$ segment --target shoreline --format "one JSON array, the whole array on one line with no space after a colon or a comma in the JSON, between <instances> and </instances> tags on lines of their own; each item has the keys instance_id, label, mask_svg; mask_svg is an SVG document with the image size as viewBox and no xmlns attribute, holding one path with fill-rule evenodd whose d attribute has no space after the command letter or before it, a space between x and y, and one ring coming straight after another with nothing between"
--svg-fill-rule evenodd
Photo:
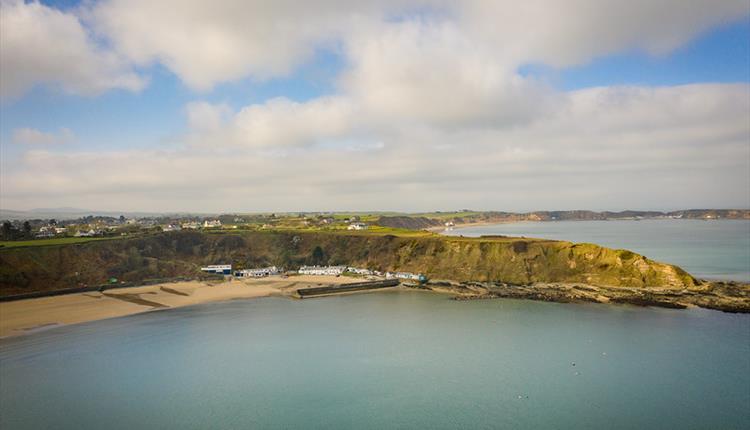
<instances>
[{"instance_id":1,"label":"shoreline","mask_svg":"<svg viewBox=\"0 0 750 430\"><path fill-rule=\"evenodd\" d=\"M295 299L297 289L350 283L353 279L345 277L307 275L290 277L274 276L264 278L223 281L224 282L185 281L130 287L100 292L88 292L28 299L0 303L0 340L32 334L57 327L170 309L216 302L267 297L284 297ZM422 286L399 285L382 290L420 291L453 296L456 301L506 298L564 303L624 304L642 307L657 307L678 309L697 308L734 313L750 313L750 292L748 284L731 282L711 282L709 287L691 291L679 291L659 289L642 290L624 287L597 287L585 284L541 283L526 286L479 282L456 282L445 280L431 282ZM374 293L380 290L368 290L324 295L319 298L340 295Z\"/></svg>"},{"instance_id":2,"label":"shoreline","mask_svg":"<svg viewBox=\"0 0 750 430\"><path fill-rule=\"evenodd\" d=\"M302 288L351 282L351 278L327 276L298 276L283 278L279 275L265 278L235 280L219 282L193 281L172 282L142 286L137 286L101 291L85 292L10 301L0 303L0 339L15 337L34 333L56 327L120 317L142 313L207 303L275 296L292 296L298 288Z\"/></svg>"},{"instance_id":3,"label":"shoreline","mask_svg":"<svg viewBox=\"0 0 750 430\"><path fill-rule=\"evenodd\" d=\"M529 285L514 285L490 282L468 282L434 281L421 288L437 292L454 294L454 300L470 300L508 298L564 303L626 304L644 307L656 307L680 309L693 308L700 308L730 313L750 313L750 284L738 282L711 282L696 288L681 290L658 288L643 289L630 287L596 286L583 283L536 283Z\"/></svg>"}]
</instances>

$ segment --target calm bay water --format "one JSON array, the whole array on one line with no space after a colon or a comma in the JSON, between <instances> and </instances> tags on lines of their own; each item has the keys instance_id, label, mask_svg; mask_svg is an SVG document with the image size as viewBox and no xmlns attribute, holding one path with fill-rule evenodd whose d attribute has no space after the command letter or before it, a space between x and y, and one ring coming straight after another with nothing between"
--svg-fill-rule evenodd
<instances>
[{"instance_id":1,"label":"calm bay water","mask_svg":"<svg viewBox=\"0 0 750 430\"><path fill-rule=\"evenodd\" d=\"M180 429L227 428L407 428L620 429L643 428L680 429L741 429L750 423L750 317L703 310L672 310L586 304L562 304L509 300L457 302L440 295L417 292L385 292L299 301L277 298L225 302L149 313L60 328L0 341L0 429L122 429L145 428Z\"/></svg>"},{"instance_id":2,"label":"calm bay water","mask_svg":"<svg viewBox=\"0 0 750 430\"><path fill-rule=\"evenodd\" d=\"M693 275L701 278L734 280L750 282L750 220L730 220L712 221L660 219L635 221L579 221L525 222L488 225L455 229L444 234L469 236L494 235L523 236L593 243L608 247L632 250L655 260L678 265Z\"/></svg>"}]
</instances>

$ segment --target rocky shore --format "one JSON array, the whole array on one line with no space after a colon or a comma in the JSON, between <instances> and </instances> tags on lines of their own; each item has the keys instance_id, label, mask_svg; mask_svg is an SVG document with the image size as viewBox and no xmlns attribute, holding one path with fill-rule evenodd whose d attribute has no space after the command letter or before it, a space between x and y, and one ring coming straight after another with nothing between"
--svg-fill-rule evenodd
<instances>
[{"instance_id":1,"label":"rocky shore","mask_svg":"<svg viewBox=\"0 0 750 430\"><path fill-rule=\"evenodd\" d=\"M471 282L431 281L426 285L419 287L437 292L453 294L455 300L474 300L504 298L524 299L566 303L575 302L610 303L682 309L690 307L699 307L733 313L750 313L750 284L716 281L705 281L699 286L682 290L651 288L606 287L575 283L536 283L528 285L515 285L491 282Z\"/></svg>"}]
</instances>

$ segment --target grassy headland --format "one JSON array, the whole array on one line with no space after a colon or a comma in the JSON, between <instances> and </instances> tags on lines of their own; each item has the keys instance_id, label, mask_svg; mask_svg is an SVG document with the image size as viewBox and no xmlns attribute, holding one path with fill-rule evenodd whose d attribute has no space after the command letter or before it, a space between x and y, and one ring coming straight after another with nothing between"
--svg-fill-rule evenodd
<instances>
[{"instance_id":1,"label":"grassy headland","mask_svg":"<svg viewBox=\"0 0 750 430\"><path fill-rule=\"evenodd\" d=\"M467 238L443 236L427 232L381 227L363 231L287 229L216 231L210 233L194 231L171 232L114 240L44 246L0 248L0 296L104 284L111 278L134 284L148 280L198 276L200 265L232 263L237 269L273 265L293 269L304 264L342 264L386 271L405 271L425 274L434 281L447 280L455 292L461 293L464 284L482 284L486 287L517 288L504 292L493 291L499 296L516 296L524 290L515 287L536 288L542 286L563 292L563 286L578 285L601 289L590 300L603 301L608 297L630 302L649 301L642 295L655 293L680 298L687 294L695 296L716 291L739 297L730 306L711 302L706 307L741 309L750 306L746 288L717 290L708 283L697 280L678 267L653 261L630 251L610 249L596 245L537 239L502 237ZM554 294L539 295L539 289L525 292L525 297L561 301L581 296L579 291L558 297Z\"/></svg>"},{"instance_id":2,"label":"grassy headland","mask_svg":"<svg viewBox=\"0 0 750 430\"><path fill-rule=\"evenodd\" d=\"M441 236L422 231L374 228L358 232L344 230L326 231L287 230L223 232L175 232L116 240L28 247L0 248L0 293L4 294L98 284L112 277L131 282L152 278L195 275L200 265L232 262L237 267L252 267L270 264L290 268L305 264L345 264L384 270L399 270L425 273L432 278L441 278L459 281L496 281L517 284L528 284L536 282L578 282L610 286L687 288L695 286L697 281L677 267L652 261L628 251L604 248L595 245L546 240L497 237L471 238ZM312 262L313 249L322 248L323 257Z\"/></svg>"}]
</instances>

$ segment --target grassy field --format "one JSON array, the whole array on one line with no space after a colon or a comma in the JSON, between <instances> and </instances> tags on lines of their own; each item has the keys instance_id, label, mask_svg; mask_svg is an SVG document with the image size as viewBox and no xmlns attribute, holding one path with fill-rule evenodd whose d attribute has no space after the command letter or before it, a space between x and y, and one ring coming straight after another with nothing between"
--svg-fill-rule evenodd
<instances>
[{"instance_id":1,"label":"grassy field","mask_svg":"<svg viewBox=\"0 0 750 430\"><path fill-rule=\"evenodd\" d=\"M344 226L327 227L323 228L310 226L311 227L273 227L269 229L261 229L256 231L261 232L282 232L321 233L341 235L362 236L379 236L392 235L402 237L421 237L436 236L436 234L423 230L413 230L385 227L374 225L370 225L368 229L364 230L349 230ZM236 230L223 230L211 232L214 233L224 233L239 232Z\"/></svg>"},{"instance_id":2,"label":"grassy field","mask_svg":"<svg viewBox=\"0 0 750 430\"><path fill-rule=\"evenodd\" d=\"M265 232L269 233L278 232L322 233L338 235L361 236L381 236L390 235L409 238L429 237L441 235L424 230L413 230L372 225L366 230L348 230L346 225L338 225L321 227L313 226L285 225L273 225L269 228L262 228L256 225L245 225L238 228L223 228L199 230L200 233L212 235L241 234L252 232ZM112 240L126 238L143 237L139 235L129 235L127 236L93 237L67 237L17 241L0 241L0 249L7 248L71 245L96 241ZM451 240L458 241L464 241L511 240L496 238L466 238L452 237ZM150 233L154 235L159 233Z\"/></svg>"},{"instance_id":3,"label":"grassy field","mask_svg":"<svg viewBox=\"0 0 750 430\"><path fill-rule=\"evenodd\" d=\"M67 237L44 239L17 241L0 241L0 248L28 247L41 246L45 246L64 245L106 240L120 239L123 236L114 236L112 237Z\"/></svg>"},{"instance_id":4,"label":"grassy field","mask_svg":"<svg viewBox=\"0 0 750 430\"><path fill-rule=\"evenodd\" d=\"M240 235L252 232L267 233L280 232L291 233L295 232L304 233L321 233L350 236L384 236L388 235L411 238L442 236L425 230L412 230L374 225L370 225L367 230L349 230L343 225L321 227L311 226L298 226L282 225L269 228L261 228L257 226L243 226L239 228L221 228L202 230L197 230L201 233L212 235L238 234ZM140 237L144 237L139 235L129 235L127 236L92 237L59 237L47 239L0 241L0 249L28 247L71 245L90 242ZM464 242L469 241L504 241L513 240L513 238L487 238L451 237L451 240ZM149 235L157 235L161 233L152 233ZM537 240L527 238L524 240Z\"/></svg>"}]
</instances>

